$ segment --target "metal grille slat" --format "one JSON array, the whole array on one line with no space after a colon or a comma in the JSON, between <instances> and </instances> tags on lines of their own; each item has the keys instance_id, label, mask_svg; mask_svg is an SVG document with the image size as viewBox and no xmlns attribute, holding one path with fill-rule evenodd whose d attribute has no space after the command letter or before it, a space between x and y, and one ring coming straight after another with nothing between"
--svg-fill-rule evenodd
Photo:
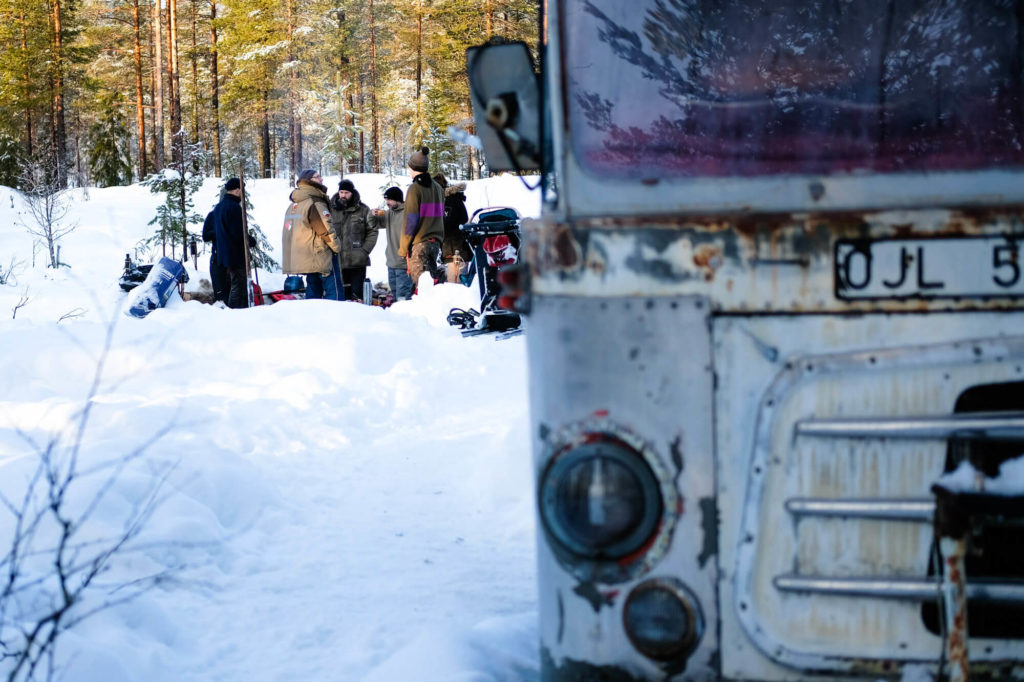
<instances>
[{"instance_id":1,"label":"metal grille slat","mask_svg":"<svg viewBox=\"0 0 1024 682\"><path fill-rule=\"evenodd\" d=\"M775 577L773 583L781 592L856 597L867 597L897 600L930 601L939 598L939 584L933 579L911 578L889 578L880 576L848 578L784 575ZM1024 582L971 581L967 585L967 595L970 600L1024 605Z\"/></svg>"},{"instance_id":2,"label":"metal grille slat","mask_svg":"<svg viewBox=\"0 0 1024 682\"><path fill-rule=\"evenodd\" d=\"M798 436L817 437L935 439L947 439L951 438L1001 440L1024 440L1024 411L984 413L965 413L937 416L901 417L845 417L804 419L796 422L795 431Z\"/></svg>"},{"instance_id":3,"label":"metal grille slat","mask_svg":"<svg viewBox=\"0 0 1024 682\"><path fill-rule=\"evenodd\" d=\"M895 498L858 499L854 498L844 499L820 498L793 498L786 501L785 506L790 513L796 516L835 517L920 522L932 522L936 505L933 499Z\"/></svg>"}]
</instances>

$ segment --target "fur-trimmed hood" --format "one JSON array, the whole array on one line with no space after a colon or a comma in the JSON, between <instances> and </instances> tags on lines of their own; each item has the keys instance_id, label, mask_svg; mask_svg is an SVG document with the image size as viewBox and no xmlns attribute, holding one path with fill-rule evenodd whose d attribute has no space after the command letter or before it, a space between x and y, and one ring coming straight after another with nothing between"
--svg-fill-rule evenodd
<instances>
[{"instance_id":1,"label":"fur-trimmed hood","mask_svg":"<svg viewBox=\"0 0 1024 682\"><path fill-rule=\"evenodd\" d=\"M458 193L464 193L466 187L466 183L450 183L445 189L445 196L446 198L454 195Z\"/></svg>"},{"instance_id":2,"label":"fur-trimmed hood","mask_svg":"<svg viewBox=\"0 0 1024 682\"><path fill-rule=\"evenodd\" d=\"M299 191L303 186L307 186L311 188L314 188L324 195L325 201L328 189L325 185L316 182L312 180L301 180L297 182L296 190L292 191ZM299 201L294 199L292 200Z\"/></svg>"}]
</instances>

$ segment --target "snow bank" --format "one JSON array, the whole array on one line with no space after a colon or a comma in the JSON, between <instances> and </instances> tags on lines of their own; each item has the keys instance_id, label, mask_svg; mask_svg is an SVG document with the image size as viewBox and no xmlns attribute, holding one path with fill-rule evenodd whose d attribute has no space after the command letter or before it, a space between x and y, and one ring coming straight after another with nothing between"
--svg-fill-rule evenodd
<instances>
[{"instance_id":1,"label":"snow bank","mask_svg":"<svg viewBox=\"0 0 1024 682\"><path fill-rule=\"evenodd\" d=\"M159 577L141 596L93 615L62 638L57 657L67 682L167 681L534 679L537 675L532 480L528 446L524 339L463 338L444 321L449 308L478 305L476 290L458 285L428 286L412 300L384 309L327 301L291 301L249 310L227 310L177 298L140 321L121 314L126 298L117 286L125 255L145 234L159 198L140 187L76 190L74 211L81 227L64 239L63 260L71 266L52 271L32 261L32 238L17 226L19 196L0 187L0 262L10 254L21 263L15 280L0 291L0 492L18 501L38 462L36 452L54 441L60 457L69 457L78 439L80 409L92 394L89 418L81 438L72 507L79 512L94 505L83 538L115 538L125 522L150 496L158 501L138 538L112 560L82 609L122 595L126 583ZM277 249L288 187L279 179L250 182L255 217ZM515 177L470 183L470 205L511 204L528 216L539 208L533 194L518 192ZM383 176L351 176L365 198L377 197L391 182ZM21 603L26 622L52 599L44 583ZM208 180L195 202L204 214L217 195L218 181ZM12 517L0 507L0 543L12 536ZM187 267L193 282L206 277L206 255ZM259 273L266 290L282 279L278 273ZM383 267L383 234L370 269ZM52 527L37 538L40 550L54 537Z\"/></svg>"}]
</instances>

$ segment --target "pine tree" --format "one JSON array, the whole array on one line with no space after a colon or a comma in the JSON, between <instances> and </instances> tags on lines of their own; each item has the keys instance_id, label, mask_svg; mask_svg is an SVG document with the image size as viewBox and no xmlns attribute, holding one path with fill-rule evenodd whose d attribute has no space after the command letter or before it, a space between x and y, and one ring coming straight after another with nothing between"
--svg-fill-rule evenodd
<instances>
[{"instance_id":1,"label":"pine tree","mask_svg":"<svg viewBox=\"0 0 1024 682\"><path fill-rule=\"evenodd\" d=\"M190 225L199 228L203 217L194 211L193 195L203 184L203 176L190 170L193 160L199 152L197 145L184 145L184 154L180 164L185 170L166 168L149 176L142 184L149 187L153 194L164 194L164 203L157 207L156 215L149 221L148 225L157 225L154 234L143 240L140 245L148 249L154 249L160 244L162 255L167 255L167 248L170 244L172 258L177 246L181 245L183 258L189 240L186 236Z\"/></svg>"},{"instance_id":2,"label":"pine tree","mask_svg":"<svg viewBox=\"0 0 1024 682\"><path fill-rule=\"evenodd\" d=\"M119 93L112 93L103 97L103 108L89 130L90 149L88 155L94 181L101 187L129 184L132 178L132 170L128 149L130 145L130 132L127 120L121 109L125 103Z\"/></svg>"},{"instance_id":3,"label":"pine tree","mask_svg":"<svg viewBox=\"0 0 1024 682\"><path fill-rule=\"evenodd\" d=\"M20 170L24 162L23 148L19 142L8 133L0 130L0 185L15 186L19 184Z\"/></svg>"}]
</instances>

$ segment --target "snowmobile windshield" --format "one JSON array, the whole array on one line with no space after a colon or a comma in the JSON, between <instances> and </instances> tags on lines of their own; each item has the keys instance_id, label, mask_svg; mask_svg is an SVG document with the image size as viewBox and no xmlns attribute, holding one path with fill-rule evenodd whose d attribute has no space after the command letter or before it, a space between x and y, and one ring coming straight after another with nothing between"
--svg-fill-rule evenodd
<instances>
[{"instance_id":1,"label":"snowmobile windshield","mask_svg":"<svg viewBox=\"0 0 1024 682\"><path fill-rule=\"evenodd\" d=\"M808 2L804 0L753 0L741 3L718 0L586 0L565 2L563 12L568 102L573 151L582 167L597 177L746 177L795 174L885 173L1024 168L1024 14L1014 0L915 0Z\"/></svg>"}]
</instances>

